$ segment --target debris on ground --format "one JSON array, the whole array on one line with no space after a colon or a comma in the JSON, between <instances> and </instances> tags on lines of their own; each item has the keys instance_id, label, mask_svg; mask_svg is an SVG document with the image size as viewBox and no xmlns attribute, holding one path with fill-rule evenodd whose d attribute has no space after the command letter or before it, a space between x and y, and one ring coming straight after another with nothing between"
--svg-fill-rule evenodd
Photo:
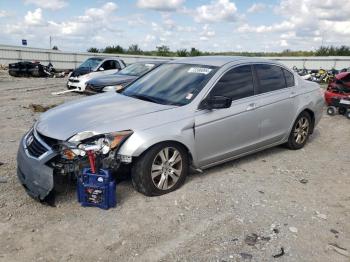
<instances>
[{"instance_id":1,"label":"debris on ground","mask_svg":"<svg viewBox=\"0 0 350 262\"><path fill-rule=\"evenodd\" d=\"M56 104L45 106L44 106L40 104L30 104L29 106L29 110L30 109L34 112L46 112L48 110L57 106Z\"/></svg>"},{"instance_id":2,"label":"debris on ground","mask_svg":"<svg viewBox=\"0 0 350 262\"><path fill-rule=\"evenodd\" d=\"M4 163L0 161L0 166L4 165Z\"/></svg>"},{"instance_id":3,"label":"debris on ground","mask_svg":"<svg viewBox=\"0 0 350 262\"><path fill-rule=\"evenodd\" d=\"M327 218L328 217L324 214L322 214L317 211L316 212L316 216L321 219L326 220Z\"/></svg>"},{"instance_id":4,"label":"debris on ground","mask_svg":"<svg viewBox=\"0 0 350 262\"><path fill-rule=\"evenodd\" d=\"M60 95L68 93L77 92L81 90L78 88L74 89L66 90L55 92L50 93L53 95Z\"/></svg>"},{"instance_id":5,"label":"debris on ground","mask_svg":"<svg viewBox=\"0 0 350 262\"><path fill-rule=\"evenodd\" d=\"M336 252L344 256L349 257L350 257L350 253L348 252L346 248L340 246L335 243L329 243L328 246Z\"/></svg>"},{"instance_id":6,"label":"debris on ground","mask_svg":"<svg viewBox=\"0 0 350 262\"><path fill-rule=\"evenodd\" d=\"M273 255L274 258L278 258L283 256L285 253L284 249L285 248L281 247L280 251L281 252L275 255Z\"/></svg>"},{"instance_id":7,"label":"debris on ground","mask_svg":"<svg viewBox=\"0 0 350 262\"><path fill-rule=\"evenodd\" d=\"M278 228L274 228L273 231L276 235L277 234L279 233L279 229Z\"/></svg>"},{"instance_id":8,"label":"debris on ground","mask_svg":"<svg viewBox=\"0 0 350 262\"><path fill-rule=\"evenodd\" d=\"M339 234L339 232L338 231L334 229L330 229L330 232L334 234Z\"/></svg>"},{"instance_id":9,"label":"debris on ground","mask_svg":"<svg viewBox=\"0 0 350 262\"><path fill-rule=\"evenodd\" d=\"M253 246L257 243L258 237L258 235L254 233L250 235L247 235L245 239L245 243L248 245Z\"/></svg>"},{"instance_id":10,"label":"debris on ground","mask_svg":"<svg viewBox=\"0 0 350 262\"><path fill-rule=\"evenodd\" d=\"M262 236L261 239L262 241L266 241L266 242L271 240L271 237L267 236L268 237Z\"/></svg>"},{"instance_id":11,"label":"debris on ground","mask_svg":"<svg viewBox=\"0 0 350 262\"><path fill-rule=\"evenodd\" d=\"M7 179L3 177L0 177L0 183L7 183Z\"/></svg>"},{"instance_id":12,"label":"debris on ground","mask_svg":"<svg viewBox=\"0 0 350 262\"><path fill-rule=\"evenodd\" d=\"M299 182L303 184L307 184L308 182L308 180L306 179L301 179Z\"/></svg>"},{"instance_id":13,"label":"debris on ground","mask_svg":"<svg viewBox=\"0 0 350 262\"><path fill-rule=\"evenodd\" d=\"M240 253L241 257L244 259L250 259L250 261L253 257L251 254L247 253Z\"/></svg>"},{"instance_id":14,"label":"debris on ground","mask_svg":"<svg viewBox=\"0 0 350 262\"><path fill-rule=\"evenodd\" d=\"M254 233L251 234L246 236L245 241L246 244L250 246L254 246L258 241L259 240L261 240L267 242L271 240L271 237L269 236L260 236Z\"/></svg>"},{"instance_id":15,"label":"debris on ground","mask_svg":"<svg viewBox=\"0 0 350 262\"><path fill-rule=\"evenodd\" d=\"M297 233L298 231L299 230L295 227L289 227L289 230L293 233Z\"/></svg>"}]
</instances>

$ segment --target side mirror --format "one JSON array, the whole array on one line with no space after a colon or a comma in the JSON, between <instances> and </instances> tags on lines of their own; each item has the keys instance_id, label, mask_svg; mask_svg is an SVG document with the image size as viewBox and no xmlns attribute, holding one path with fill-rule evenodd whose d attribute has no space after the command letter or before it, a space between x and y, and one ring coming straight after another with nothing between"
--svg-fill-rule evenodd
<instances>
[{"instance_id":1,"label":"side mirror","mask_svg":"<svg viewBox=\"0 0 350 262\"><path fill-rule=\"evenodd\" d=\"M99 71L104 71L104 69L105 68L101 67L100 66Z\"/></svg>"},{"instance_id":2,"label":"side mirror","mask_svg":"<svg viewBox=\"0 0 350 262\"><path fill-rule=\"evenodd\" d=\"M206 109L210 110L215 109L222 109L231 107L232 102L232 98L227 97L223 96L214 96L212 97L208 97L204 100L202 102L200 106L200 109Z\"/></svg>"}]
</instances>

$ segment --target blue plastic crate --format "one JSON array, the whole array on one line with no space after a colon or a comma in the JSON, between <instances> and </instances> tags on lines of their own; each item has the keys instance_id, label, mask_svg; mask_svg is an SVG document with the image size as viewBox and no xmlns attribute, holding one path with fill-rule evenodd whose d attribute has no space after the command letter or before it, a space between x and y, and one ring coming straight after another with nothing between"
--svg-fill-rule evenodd
<instances>
[{"instance_id":1,"label":"blue plastic crate","mask_svg":"<svg viewBox=\"0 0 350 262\"><path fill-rule=\"evenodd\" d=\"M82 175L78 178L77 187L77 192L78 200L82 206L91 206L98 207L104 209L108 209L116 206L116 182L113 178L108 170L100 169L98 173L92 173L90 168L85 168Z\"/></svg>"}]
</instances>

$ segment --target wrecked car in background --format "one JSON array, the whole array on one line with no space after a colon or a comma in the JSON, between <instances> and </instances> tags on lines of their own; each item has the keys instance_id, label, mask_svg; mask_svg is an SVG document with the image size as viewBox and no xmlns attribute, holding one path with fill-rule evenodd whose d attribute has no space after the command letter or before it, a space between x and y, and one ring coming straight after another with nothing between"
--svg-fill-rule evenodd
<instances>
[{"instance_id":1,"label":"wrecked car in background","mask_svg":"<svg viewBox=\"0 0 350 262\"><path fill-rule=\"evenodd\" d=\"M30 195L35 198L43 200L56 190L56 183L60 178L79 176L83 167L87 165L87 157L83 149L92 146L102 150L101 160L103 166L118 173L121 167L130 166L133 185L140 192L148 196L162 195L177 189L183 184L190 168L203 169L280 144L285 144L292 149L302 149L321 118L324 102L320 87L315 83L305 81L280 63L267 60L251 58L211 56L180 59L163 64L127 86L121 93L111 92L88 97L61 105L42 114L33 127L25 134L20 143L17 159L19 179Z\"/></svg>"},{"instance_id":2,"label":"wrecked car in background","mask_svg":"<svg viewBox=\"0 0 350 262\"><path fill-rule=\"evenodd\" d=\"M73 89L78 92L85 92L86 82L95 77L116 73L122 69L126 66L123 60L115 57L91 57L84 62L76 69L69 74L67 84L67 89Z\"/></svg>"},{"instance_id":3,"label":"wrecked car in background","mask_svg":"<svg viewBox=\"0 0 350 262\"><path fill-rule=\"evenodd\" d=\"M169 61L162 61L156 60L158 61L149 61L137 62L130 65L118 72L110 75L97 77L90 80L86 83L86 87L85 92L92 94L95 93L99 93L109 91L119 91L127 85L136 79L149 72L164 63Z\"/></svg>"},{"instance_id":4,"label":"wrecked car in background","mask_svg":"<svg viewBox=\"0 0 350 262\"><path fill-rule=\"evenodd\" d=\"M335 76L334 80L329 83L327 89L324 94L327 105L331 105L332 103L332 99L335 98L341 98L339 99L346 98L350 98L350 72L341 72Z\"/></svg>"},{"instance_id":5,"label":"wrecked car in background","mask_svg":"<svg viewBox=\"0 0 350 262\"><path fill-rule=\"evenodd\" d=\"M64 76L64 74L59 75L55 75L56 71L51 63L50 63L46 66L42 65L40 62L36 62L25 61L21 62L13 63L9 64L9 75L16 77L49 77L60 76Z\"/></svg>"}]
</instances>

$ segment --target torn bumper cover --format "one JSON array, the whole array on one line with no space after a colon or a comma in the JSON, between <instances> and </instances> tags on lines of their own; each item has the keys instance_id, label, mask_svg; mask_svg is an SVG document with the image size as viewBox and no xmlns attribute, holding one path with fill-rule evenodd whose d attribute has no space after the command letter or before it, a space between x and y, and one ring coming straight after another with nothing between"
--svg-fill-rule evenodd
<instances>
[{"instance_id":1,"label":"torn bumper cover","mask_svg":"<svg viewBox=\"0 0 350 262\"><path fill-rule=\"evenodd\" d=\"M29 195L34 198L38 200L44 200L50 193L54 188L54 178L53 169L45 164L57 154L49 150L40 156L36 157L32 156L28 150L26 143L27 143L27 137L32 135L29 133L23 137L20 144L17 156L17 175L21 183L24 187Z\"/></svg>"}]
</instances>

